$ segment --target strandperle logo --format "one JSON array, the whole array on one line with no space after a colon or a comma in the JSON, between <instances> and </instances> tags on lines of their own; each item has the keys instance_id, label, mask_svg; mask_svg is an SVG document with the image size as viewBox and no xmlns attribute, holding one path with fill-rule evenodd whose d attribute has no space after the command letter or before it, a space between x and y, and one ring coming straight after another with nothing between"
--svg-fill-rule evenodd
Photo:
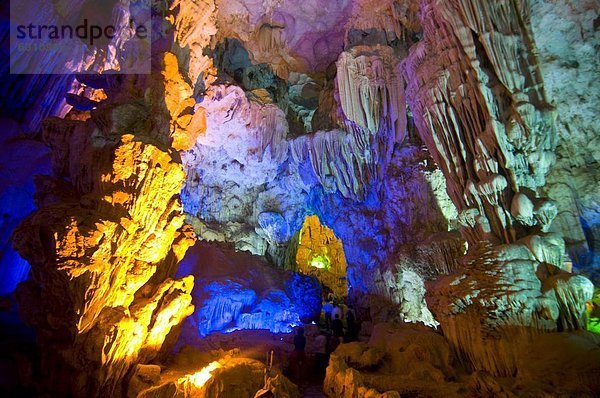
<instances>
[{"instance_id":1,"label":"strandperle logo","mask_svg":"<svg viewBox=\"0 0 600 398\"><path fill-rule=\"evenodd\" d=\"M72 39L76 37L92 46L102 38L110 40L115 38L118 29L113 25L109 25L104 27L97 25L92 25L88 23L87 17L81 25L74 27L70 25L36 25L31 22L28 26L22 25L17 25L17 39L21 40L25 39L36 40L41 40ZM134 19L131 17L129 25L130 29L135 32L135 36L139 39L144 39L148 38L148 31L145 25L136 26Z\"/></svg>"},{"instance_id":2,"label":"strandperle logo","mask_svg":"<svg viewBox=\"0 0 600 398\"><path fill-rule=\"evenodd\" d=\"M66 2L46 0L11 0L10 8L10 74L54 74L95 73L108 70L124 74L143 74L150 73L151 58L151 6L149 0L85 0L75 7L65 7Z\"/></svg>"}]
</instances>

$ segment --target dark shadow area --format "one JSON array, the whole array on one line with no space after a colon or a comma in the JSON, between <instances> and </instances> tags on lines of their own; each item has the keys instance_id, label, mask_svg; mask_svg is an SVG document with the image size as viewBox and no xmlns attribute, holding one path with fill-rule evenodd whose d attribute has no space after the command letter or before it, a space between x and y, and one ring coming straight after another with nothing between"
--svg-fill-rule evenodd
<instances>
[{"instance_id":1,"label":"dark shadow area","mask_svg":"<svg viewBox=\"0 0 600 398\"><path fill-rule=\"evenodd\" d=\"M34 330L24 325L19 317L16 304L13 299L6 297L0 297L0 397L37 397L34 380L38 380L40 376L39 352L36 343Z\"/></svg>"}]
</instances>

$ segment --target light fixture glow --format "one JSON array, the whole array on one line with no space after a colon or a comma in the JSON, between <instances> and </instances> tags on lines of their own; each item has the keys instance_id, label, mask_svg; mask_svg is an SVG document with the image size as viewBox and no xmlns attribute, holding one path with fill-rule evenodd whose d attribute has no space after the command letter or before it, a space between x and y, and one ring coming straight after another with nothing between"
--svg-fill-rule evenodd
<instances>
[{"instance_id":1,"label":"light fixture glow","mask_svg":"<svg viewBox=\"0 0 600 398\"><path fill-rule=\"evenodd\" d=\"M221 363L214 361L199 371L189 376L188 375L188 379L195 387L199 388L203 387L206 383L212 376L212 371L218 368L221 368Z\"/></svg>"},{"instance_id":2,"label":"light fixture glow","mask_svg":"<svg viewBox=\"0 0 600 398\"><path fill-rule=\"evenodd\" d=\"M320 269L327 269L329 266L329 259L325 256L317 256L311 259L311 266Z\"/></svg>"}]
</instances>

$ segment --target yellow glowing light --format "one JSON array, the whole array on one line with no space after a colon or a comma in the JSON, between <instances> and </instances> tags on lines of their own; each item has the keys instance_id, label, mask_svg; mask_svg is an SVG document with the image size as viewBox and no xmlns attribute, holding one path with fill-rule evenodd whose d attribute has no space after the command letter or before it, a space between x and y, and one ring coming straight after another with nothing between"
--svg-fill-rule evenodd
<instances>
[{"instance_id":1,"label":"yellow glowing light","mask_svg":"<svg viewBox=\"0 0 600 398\"><path fill-rule=\"evenodd\" d=\"M321 269L325 269L328 268L329 264L329 260L324 256L315 256L311 261L311 266L317 268Z\"/></svg>"},{"instance_id":2,"label":"yellow glowing light","mask_svg":"<svg viewBox=\"0 0 600 398\"><path fill-rule=\"evenodd\" d=\"M222 367L220 363L216 361L214 361L199 371L189 376L188 375L188 379L195 387L199 388L203 387L206 383L212 376L212 372L216 369Z\"/></svg>"}]
</instances>

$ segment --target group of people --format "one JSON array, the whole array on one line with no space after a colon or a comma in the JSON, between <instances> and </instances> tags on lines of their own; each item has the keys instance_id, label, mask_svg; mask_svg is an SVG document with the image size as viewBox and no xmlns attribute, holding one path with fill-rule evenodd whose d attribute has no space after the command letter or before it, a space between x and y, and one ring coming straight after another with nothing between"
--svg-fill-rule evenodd
<instances>
[{"instance_id":1,"label":"group of people","mask_svg":"<svg viewBox=\"0 0 600 398\"><path fill-rule=\"evenodd\" d=\"M312 376L323 377L329 361L329 356L337 347L341 341L340 337L330 331L319 329L318 333L312 338L311 345L312 359L307 357L305 350L307 343L304 327L298 327L293 340L294 346L294 350L290 359L291 373L292 377L298 380L304 379L309 373L312 367Z\"/></svg>"},{"instance_id":2,"label":"group of people","mask_svg":"<svg viewBox=\"0 0 600 398\"><path fill-rule=\"evenodd\" d=\"M318 334L312 337L310 350L313 354L312 361L309 361L305 352L307 344L304 327L299 327L296 331L294 338L294 351L291 359L292 373L297 379L301 379L305 377L310 369L309 362L312 362L313 375L320 377L324 376L329 360L329 356L337 347L341 343L346 343L357 340L359 327L354 310L336 299L333 295L329 295L324 303L319 330Z\"/></svg>"},{"instance_id":3,"label":"group of people","mask_svg":"<svg viewBox=\"0 0 600 398\"><path fill-rule=\"evenodd\" d=\"M349 342L357 340L358 334L358 325L354 311L351 307L347 307L343 302L338 302L333 295L330 295L327 300L323 305L323 313L327 330L331 331L333 335L338 338L339 342Z\"/></svg>"},{"instance_id":4,"label":"group of people","mask_svg":"<svg viewBox=\"0 0 600 398\"><path fill-rule=\"evenodd\" d=\"M311 350L314 355L312 359L313 369L313 375L320 377L324 375L329 360L329 356L337 347L341 343L345 343L357 340L358 336L359 326L353 309L347 306L337 299L333 295L329 295L323 305L322 314L322 319L325 322L320 322L318 333L311 342ZM298 327L293 340L294 348L290 363L293 377L300 379L304 378L310 368L308 359L305 352L307 344L307 340L304 327Z\"/></svg>"}]
</instances>

